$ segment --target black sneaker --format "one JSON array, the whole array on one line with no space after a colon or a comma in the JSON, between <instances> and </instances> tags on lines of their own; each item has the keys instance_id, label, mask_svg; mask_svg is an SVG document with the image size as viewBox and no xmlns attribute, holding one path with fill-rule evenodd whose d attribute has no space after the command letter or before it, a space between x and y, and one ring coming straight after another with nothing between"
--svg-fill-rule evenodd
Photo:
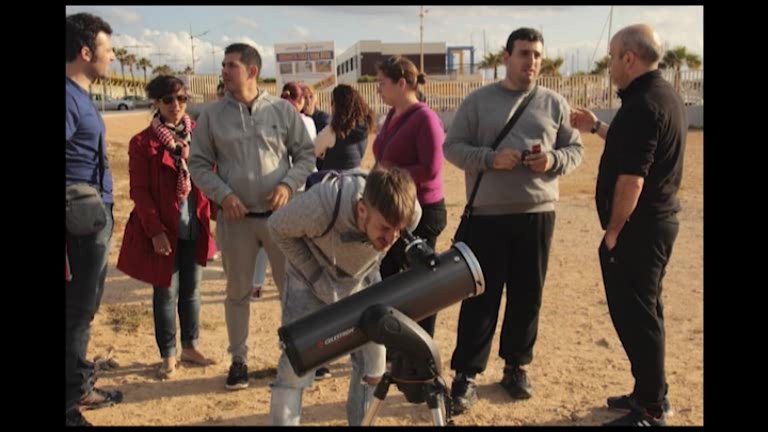
<instances>
[{"instance_id":1,"label":"black sneaker","mask_svg":"<svg viewBox=\"0 0 768 432\"><path fill-rule=\"evenodd\" d=\"M500 383L501 385L513 399L528 399L532 397L532 389L527 376L526 371L518 366L505 366L503 377Z\"/></svg>"},{"instance_id":2,"label":"black sneaker","mask_svg":"<svg viewBox=\"0 0 768 432\"><path fill-rule=\"evenodd\" d=\"M122 402L123 398L123 393L118 390L105 390L94 387L89 393L81 398L78 403L81 410L87 410L103 408Z\"/></svg>"},{"instance_id":3,"label":"black sneaker","mask_svg":"<svg viewBox=\"0 0 768 432\"><path fill-rule=\"evenodd\" d=\"M315 373L315 380L322 380L327 379L332 377L329 368L328 368L324 366L319 368L318 368Z\"/></svg>"},{"instance_id":4,"label":"black sneaker","mask_svg":"<svg viewBox=\"0 0 768 432\"><path fill-rule=\"evenodd\" d=\"M89 427L93 425L84 418L81 413L80 410L75 408L76 409L70 409L66 414L66 421L65 426L70 427Z\"/></svg>"},{"instance_id":5,"label":"black sneaker","mask_svg":"<svg viewBox=\"0 0 768 432\"><path fill-rule=\"evenodd\" d=\"M657 417L652 415L646 410L642 412L637 412L633 410L627 414L612 421L603 424L603 426L633 426L637 427L650 426L666 426L666 416L662 411Z\"/></svg>"},{"instance_id":6,"label":"black sneaker","mask_svg":"<svg viewBox=\"0 0 768 432\"><path fill-rule=\"evenodd\" d=\"M225 388L229 390L238 390L247 388L249 384L248 371L246 364L239 362L233 362L230 367L226 383Z\"/></svg>"},{"instance_id":7,"label":"black sneaker","mask_svg":"<svg viewBox=\"0 0 768 432\"><path fill-rule=\"evenodd\" d=\"M452 383L451 388L452 412L455 416L466 411L477 402L477 397L475 376L458 372Z\"/></svg>"},{"instance_id":8,"label":"black sneaker","mask_svg":"<svg viewBox=\"0 0 768 432\"><path fill-rule=\"evenodd\" d=\"M626 395L611 397L607 398L607 405L609 408L623 410L632 410L641 413L645 410L637 401L634 396L630 394L631 395ZM667 417L671 416L673 412L668 397L665 397L662 403L662 409Z\"/></svg>"}]
</instances>

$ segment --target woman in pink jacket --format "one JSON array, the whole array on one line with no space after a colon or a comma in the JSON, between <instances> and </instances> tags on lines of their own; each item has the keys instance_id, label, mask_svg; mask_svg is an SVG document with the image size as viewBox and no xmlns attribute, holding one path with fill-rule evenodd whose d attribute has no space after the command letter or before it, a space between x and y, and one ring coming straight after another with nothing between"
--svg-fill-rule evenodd
<instances>
[{"instance_id":1,"label":"woman in pink jacket","mask_svg":"<svg viewBox=\"0 0 768 432\"><path fill-rule=\"evenodd\" d=\"M409 59L399 56L394 56L378 65L377 77L378 92L384 102L391 107L373 144L373 153L377 164L387 167L396 166L407 170L416 184L418 201L422 209L422 217L413 234L424 239L434 250L438 237L446 225L446 209L442 186L442 172L444 132L442 122L434 111L426 104L420 101L421 95L418 86L426 83L425 77ZM381 265L381 277L385 278L401 271L406 267L405 248L404 242L401 238L392 247L385 257ZM430 335L434 335L436 314L422 320L420 324Z\"/></svg>"}]
</instances>

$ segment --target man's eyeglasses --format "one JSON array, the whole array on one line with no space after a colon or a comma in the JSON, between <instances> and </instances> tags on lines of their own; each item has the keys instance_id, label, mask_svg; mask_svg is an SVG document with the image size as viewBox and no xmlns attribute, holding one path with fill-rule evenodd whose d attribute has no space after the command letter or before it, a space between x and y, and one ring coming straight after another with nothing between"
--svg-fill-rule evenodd
<instances>
[{"instance_id":1,"label":"man's eyeglasses","mask_svg":"<svg viewBox=\"0 0 768 432\"><path fill-rule=\"evenodd\" d=\"M187 95L166 95L161 98L160 97L161 102L167 105L173 104L174 100L175 100L179 102L181 104L185 104L189 101L187 100L189 99Z\"/></svg>"}]
</instances>

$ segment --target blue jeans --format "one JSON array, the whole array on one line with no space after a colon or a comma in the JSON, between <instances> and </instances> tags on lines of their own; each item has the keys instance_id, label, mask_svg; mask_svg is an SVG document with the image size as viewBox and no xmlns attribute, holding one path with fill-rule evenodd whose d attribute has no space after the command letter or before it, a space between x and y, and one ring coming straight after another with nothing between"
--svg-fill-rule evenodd
<instances>
[{"instance_id":1,"label":"blue jeans","mask_svg":"<svg viewBox=\"0 0 768 432\"><path fill-rule=\"evenodd\" d=\"M176 307L178 311L181 332L181 342L182 348L194 348L197 342L199 332L200 286L203 268L195 263L196 247L196 240L185 240L179 239L176 247L174 269L170 287L153 286L153 309L156 341L162 358L176 356Z\"/></svg>"},{"instance_id":2,"label":"blue jeans","mask_svg":"<svg viewBox=\"0 0 768 432\"><path fill-rule=\"evenodd\" d=\"M67 252L69 259L72 279L66 283L65 290L65 411L76 407L81 397L89 393L93 387L93 363L85 359L90 336L90 325L99 307L103 293L107 270L109 246L113 228L112 204L107 204L107 222L104 228L95 234L84 236L74 236L66 233Z\"/></svg>"},{"instance_id":3,"label":"blue jeans","mask_svg":"<svg viewBox=\"0 0 768 432\"><path fill-rule=\"evenodd\" d=\"M364 377L380 378L385 371L385 346L369 342L350 353L352 366L346 408L349 426L359 426L370 404L376 386L365 382ZM271 384L270 421L272 425L299 425L303 390L314 382L315 370L301 376L297 376L283 351L278 362L276 380ZM325 306L299 278L292 273L293 269L287 269L285 287L282 297L282 324L286 325L318 310ZM377 272L373 279L374 283L381 280Z\"/></svg>"}]
</instances>

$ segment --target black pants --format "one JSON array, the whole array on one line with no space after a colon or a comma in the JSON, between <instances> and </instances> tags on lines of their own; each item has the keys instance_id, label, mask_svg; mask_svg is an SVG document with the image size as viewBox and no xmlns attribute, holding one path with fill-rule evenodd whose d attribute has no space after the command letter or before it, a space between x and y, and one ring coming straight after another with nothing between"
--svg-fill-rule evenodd
<instances>
[{"instance_id":1,"label":"black pants","mask_svg":"<svg viewBox=\"0 0 768 432\"><path fill-rule=\"evenodd\" d=\"M67 254L70 264L72 279L65 284L65 411L77 406L79 399L91 391L93 386L94 365L86 357L90 334L90 325L99 307L103 293L107 270L109 247L113 227L112 204L106 204L108 217L105 227L95 234L84 236L74 236L66 233Z\"/></svg>"},{"instance_id":2,"label":"black pants","mask_svg":"<svg viewBox=\"0 0 768 432\"><path fill-rule=\"evenodd\" d=\"M633 394L644 407L659 408L667 391L664 367L665 351L665 335L662 298L662 280L680 227L675 215L661 220L651 221L628 221L620 233L615 247L609 252L603 241L599 248L599 256L610 315L615 328L630 361L632 373L635 380Z\"/></svg>"},{"instance_id":3,"label":"black pants","mask_svg":"<svg viewBox=\"0 0 768 432\"><path fill-rule=\"evenodd\" d=\"M467 244L473 251L481 266L486 287L483 295L462 301L458 327L457 344L451 360L451 368L461 373L474 374L483 372L486 368L497 323L503 287L507 286L506 309L501 332L499 354L507 365L524 365L532 362L534 345L537 336L539 313L555 221L555 211L550 212L491 216L474 216L470 218Z\"/></svg>"},{"instance_id":4,"label":"black pants","mask_svg":"<svg viewBox=\"0 0 768 432\"><path fill-rule=\"evenodd\" d=\"M412 234L425 240L430 247L434 250L436 246L436 240L445 227L447 222L447 214L444 199L432 204L422 205L422 216L419 223ZM380 268L382 279L400 272L408 268L405 252L405 242L400 238L390 249L383 260ZM434 336L435 325L436 321L436 314L423 319L419 322L420 326L430 334L430 336Z\"/></svg>"}]
</instances>

